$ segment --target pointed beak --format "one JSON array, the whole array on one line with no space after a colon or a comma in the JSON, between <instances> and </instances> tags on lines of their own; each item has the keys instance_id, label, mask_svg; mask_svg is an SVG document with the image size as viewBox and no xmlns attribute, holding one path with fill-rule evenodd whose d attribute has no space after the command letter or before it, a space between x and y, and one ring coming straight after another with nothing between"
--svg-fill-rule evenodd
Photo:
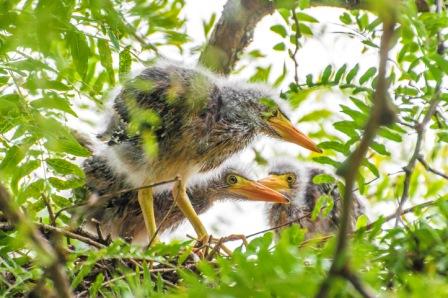
<instances>
[{"instance_id":1,"label":"pointed beak","mask_svg":"<svg viewBox=\"0 0 448 298\"><path fill-rule=\"evenodd\" d=\"M291 188L290 187L287 181L282 176L274 175L270 175L266 177L257 181L258 182L265 186L269 188L280 192L287 191Z\"/></svg>"},{"instance_id":2,"label":"pointed beak","mask_svg":"<svg viewBox=\"0 0 448 298\"><path fill-rule=\"evenodd\" d=\"M322 150L307 136L294 127L292 123L291 123L284 115L280 114L275 117L271 117L268 121L269 126L284 140L298 145L315 152L322 153Z\"/></svg>"},{"instance_id":3,"label":"pointed beak","mask_svg":"<svg viewBox=\"0 0 448 298\"><path fill-rule=\"evenodd\" d=\"M249 200L256 201L261 201L277 203L285 204L289 204L289 200L287 197L280 193L267 187L262 184L255 181L245 181L234 186L230 188L230 191Z\"/></svg>"}]
</instances>

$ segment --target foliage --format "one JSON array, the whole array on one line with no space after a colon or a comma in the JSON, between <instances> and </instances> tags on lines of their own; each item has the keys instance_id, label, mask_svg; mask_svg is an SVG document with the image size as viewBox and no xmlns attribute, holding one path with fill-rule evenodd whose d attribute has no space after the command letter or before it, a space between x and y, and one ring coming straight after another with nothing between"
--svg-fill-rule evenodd
<instances>
[{"instance_id":1,"label":"foliage","mask_svg":"<svg viewBox=\"0 0 448 298\"><path fill-rule=\"evenodd\" d=\"M43 226L52 224L70 230L70 213L63 211L54 222L54 213L75 203L75 190L83 185L85 176L78 162L91 153L78 142L71 129L79 123L88 123L103 106L107 92L124 80L134 64L146 64L170 46L183 53L190 39L185 33L185 21L181 13L185 5L184 0L132 1L102 0L0 0L0 182L8 187L15 202L64 255L65 267L74 291L79 294L95 296L139 296L282 297L313 296L330 266L334 243L333 236L306 240L305 231L295 226L284 230L276 242L272 233L267 233L234 251L231 257L220 256L197 263L192 258L193 243L189 242L161 244L146 251L120 240L110 243L97 239L103 247L97 250L77 240L64 241ZM390 95L397 110L399 122L388 128L383 128L370 146L368 156L363 162L357 188L373 204L384 204L392 214L406 187L403 169L413 155L419 128L435 96L441 99L430 118L419 155L432 167L443 173L448 173L448 135L446 79L448 74L448 57L440 42L448 39L448 12L418 12L413 0L399 4L397 34L387 74ZM253 82L266 82L282 87L281 97L295 109L307 111L299 120L300 125L312 124L312 134L326 154L307 157L333 168L339 168L358 143L369 115L378 74L376 66L354 61L325 66L318 77L301 69L297 74L289 63L300 64L300 50L308 40L332 33L321 33L319 13L309 9L309 1L283 1L274 1L281 19L269 29L279 37L272 44L272 51L285 57L280 73L274 77L275 65L266 64L261 48L252 50L240 64L238 71L250 62L255 70L247 79ZM430 295L441 297L448 295L448 190L446 180L417 163L410 169L409 200L413 202L433 201L432 207L416 208L401 226L392 227L383 217L368 227L364 219L358 221L358 230L353 236L351 264L362 280L381 296L421 297ZM12 229L0 213L0 293L5 296L22 296L50 285L41 253L32 246L24 228ZM359 40L364 54L378 53L382 22L375 14L361 10L343 10L340 15L341 37ZM332 287L331 296L358 296L355 289L338 279ZM203 23L205 36L209 36L216 19L215 15ZM323 197L320 202L326 215L334 207ZM319 175L314 183L330 183L333 176ZM334 102L321 95L340 94L344 99ZM256 161L265 162L266 158L255 147ZM345 185L340 181L336 181L342 194ZM193 47L194 55L203 47Z\"/></svg>"}]
</instances>

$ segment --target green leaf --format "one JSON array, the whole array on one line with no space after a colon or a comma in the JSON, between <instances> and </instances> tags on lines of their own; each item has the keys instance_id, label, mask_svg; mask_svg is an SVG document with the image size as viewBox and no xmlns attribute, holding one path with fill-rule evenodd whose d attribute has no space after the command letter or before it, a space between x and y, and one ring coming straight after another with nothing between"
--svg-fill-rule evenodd
<instances>
[{"instance_id":1,"label":"green leaf","mask_svg":"<svg viewBox=\"0 0 448 298\"><path fill-rule=\"evenodd\" d=\"M308 14L301 12L297 12L297 16L299 21L302 22L319 23L319 21L315 18Z\"/></svg>"},{"instance_id":2,"label":"green leaf","mask_svg":"<svg viewBox=\"0 0 448 298\"><path fill-rule=\"evenodd\" d=\"M40 167L40 163L41 164L39 160L31 160L24 163L19 167L18 167L12 172L11 187L14 193L18 193L18 184L22 178L29 175L35 170Z\"/></svg>"},{"instance_id":3,"label":"green leaf","mask_svg":"<svg viewBox=\"0 0 448 298\"><path fill-rule=\"evenodd\" d=\"M328 65L323 72L321 80L321 82L325 84L326 83L327 83L329 79L332 72L332 66L330 65Z\"/></svg>"},{"instance_id":4,"label":"green leaf","mask_svg":"<svg viewBox=\"0 0 448 298\"><path fill-rule=\"evenodd\" d=\"M16 168L20 162L25 156L25 154L27 150L27 148L22 146L12 146L7 150L5 155L3 159L0 164L0 175L10 176L14 174Z\"/></svg>"},{"instance_id":5,"label":"green leaf","mask_svg":"<svg viewBox=\"0 0 448 298\"><path fill-rule=\"evenodd\" d=\"M349 84L351 83L353 79L357 74L359 70L359 67L360 69L358 62L349 72L346 77L346 83Z\"/></svg>"},{"instance_id":6,"label":"green leaf","mask_svg":"<svg viewBox=\"0 0 448 298\"><path fill-rule=\"evenodd\" d=\"M372 173L373 174L377 177L379 177L379 175L380 175L378 170L375 165L366 159L365 159L362 164L364 166L368 168Z\"/></svg>"},{"instance_id":7,"label":"green leaf","mask_svg":"<svg viewBox=\"0 0 448 298\"><path fill-rule=\"evenodd\" d=\"M108 74L110 84L113 85L115 84L115 79L114 72L112 64L112 54L110 49L109 44L106 40L100 39L98 41L98 48L101 65L105 68Z\"/></svg>"},{"instance_id":8,"label":"green leaf","mask_svg":"<svg viewBox=\"0 0 448 298\"><path fill-rule=\"evenodd\" d=\"M120 52L119 57L119 75L120 81L124 81L129 73L131 69L132 60L131 57L130 50L130 46L129 46L124 49L124 50Z\"/></svg>"},{"instance_id":9,"label":"green leaf","mask_svg":"<svg viewBox=\"0 0 448 298\"><path fill-rule=\"evenodd\" d=\"M393 141L396 142L400 142L402 141L402 137L398 134L394 132L387 128L383 128L379 130L378 134L383 137Z\"/></svg>"},{"instance_id":10,"label":"green leaf","mask_svg":"<svg viewBox=\"0 0 448 298\"><path fill-rule=\"evenodd\" d=\"M56 158L47 158L46 161L47 165L55 171L60 174L65 175L75 175L80 177L84 177L84 173L82 169L78 166L64 159Z\"/></svg>"},{"instance_id":11,"label":"green leaf","mask_svg":"<svg viewBox=\"0 0 448 298\"><path fill-rule=\"evenodd\" d=\"M284 51L286 47L284 43L285 42L281 42L277 44L273 47L274 50L279 51Z\"/></svg>"},{"instance_id":12,"label":"green leaf","mask_svg":"<svg viewBox=\"0 0 448 298\"><path fill-rule=\"evenodd\" d=\"M320 120L327 118L333 114L330 110L324 109L320 110L316 110L309 113L305 115L297 121L297 123L302 122L306 122Z\"/></svg>"},{"instance_id":13,"label":"green leaf","mask_svg":"<svg viewBox=\"0 0 448 298\"><path fill-rule=\"evenodd\" d=\"M359 128L358 127L353 121L338 121L340 122L335 122L333 125L335 129L345 134L351 138L358 139L359 137L358 133L355 131Z\"/></svg>"},{"instance_id":14,"label":"green leaf","mask_svg":"<svg viewBox=\"0 0 448 298\"><path fill-rule=\"evenodd\" d=\"M313 183L316 184L334 183L336 180L332 175L326 174L320 174L315 176L314 176L312 180Z\"/></svg>"},{"instance_id":15,"label":"green leaf","mask_svg":"<svg viewBox=\"0 0 448 298\"><path fill-rule=\"evenodd\" d=\"M345 73L345 72L347 68L347 64L343 64L343 66L339 68L335 75L334 80L337 83L339 83L340 80Z\"/></svg>"},{"instance_id":16,"label":"green leaf","mask_svg":"<svg viewBox=\"0 0 448 298\"><path fill-rule=\"evenodd\" d=\"M346 12L345 12L339 17L341 21L341 22L347 25L351 24L352 22L351 16Z\"/></svg>"},{"instance_id":17,"label":"green leaf","mask_svg":"<svg viewBox=\"0 0 448 298\"><path fill-rule=\"evenodd\" d=\"M31 102L31 106L36 107L34 108L49 109L54 109L62 111L70 114L76 117L76 113L72 110L70 103L67 99L59 97L55 94L52 94L40 99L35 100Z\"/></svg>"},{"instance_id":18,"label":"green leaf","mask_svg":"<svg viewBox=\"0 0 448 298\"><path fill-rule=\"evenodd\" d=\"M350 153L349 150L349 145L345 144L335 141L327 141L318 144L318 147L322 149L329 149L334 150L341 153L345 155L347 155Z\"/></svg>"},{"instance_id":19,"label":"green leaf","mask_svg":"<svg viewBox=\"0 0 448 298\"><path fill-rule=\"evenodd\" d=\"M317 163L326 164L330 165L336 168L339 168L341 165L341 163L327 156L316 156L318 157L313 157L313 160L317 162Z\"/></svg>"},{"instance_id":20,"label":"green leaf","mask_svg":"<svg viewBox=\"0 0 448 298\"><path fill-rule=\"evenodd\" d=\"M368 217L364 214L360 215L357 219L356 224L356 229L359 229L363 227L367 226L368 222L369 222Z\"/></svg>"},{"instance_id":21,"label":"green leaf","mask_svg":"<svg viewBox=\"0 0 448 298\"><path fill-rule=\"evenodd\" d=\"M384 144L376 143L378 142L373 141L370 146L370 147L378 153L385 156L390 156L390 152L388 151L387 150Z\"/></svg>"},{"instance_id":22,"label":"green leaf","mask_svg":"<svg viewBox=\"0 0 448 298\"><path fill-rule=\"evenodd\" d=\"M90 155L90 152L79 144L77 140L73 137L69 130L54 119L50 118L38 117L36 119L36 129L35 133L46 139L47 141L44 145L47 149L55 152L71 154L77 156L85 157Z\"/></svg>"},{"instance_id":23,"label":"green leaf","mask_svg":"<svg viewBox=\"0 0 448 298\"><path fill-rule=\"evenodd\" d=\"M75 29L72 31L68 31L66 34L66 40L69 46L73 61L74 64L78 73L80 74L81 78L84 78L86 74L88 65L88 61L90 54L90 52L85 35Z\"/></svg>"},{"instance_id":24,"label":"green leaf","mask_svg":"<svg viewBox=\"0 0 448 298\"><path fill-rule=\"evenodd\" d=\"M371 67L360 77L359 82L362 85L366 82L376 74L376 67Z\"/></svg>"},{"instance_id":25,"label":"green leaf","mask_svg":"<svg viewBox=\"0 0 448 298\"><path fill-rule=\"evenodd\" d=\"M276 33L282 37L285 38L287 36L287 32L286 28L282 25L278 24L274 25L269 29L272 31Z\"/></svg>"},{"instance_id":26,"label":"green leaf","mask_svg":"<svg viewBox=\"0 0 448 298\"><path fill-rule=\"evenodd\" d=\"M84 184L84 180L79 178L74 178L66 180L64 180L54 177L49 177L48 180L52 186L59 190L64 190L73 189L81 186Z\"/></svg>"},{"instance_id":27,"label":"green leaf","mask_svg":"<svg viewBox=\"0 0 448 298\"><path fill-rule=\"evenodd\" d=\"M323 217L326 217L330 213L334 206L334 202L332 197L328 195L321 195L317 200L313 209L311 216L312 221L316 220L320 213L322 212Z\"/></svg>"}]
</instances>

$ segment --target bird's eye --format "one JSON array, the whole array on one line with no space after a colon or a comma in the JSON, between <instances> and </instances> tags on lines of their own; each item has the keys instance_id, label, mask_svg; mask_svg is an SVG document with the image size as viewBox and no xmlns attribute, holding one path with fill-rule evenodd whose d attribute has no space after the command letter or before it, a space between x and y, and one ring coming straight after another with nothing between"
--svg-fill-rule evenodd
<instances>
[{"instance_id":1,"label":"bird's eye","mask_svg":"<svg viewBox=\"0 0 448 298\"><path fill-rule=\"evenodd\" d=\"M233 185L237 183L238 182L238 178L234 175L228 175L226 179L226 180L229 185Z\"/></svg>"},{"instance_id":2,"label":"bird's eye","mask_svg":"<svg viewBox=\"0 0 448 298\"><path fill-rule=\"evenodd\" d=\"M272 112L272 117L278 117L279 113L279 110L278 109L274 109Z\"/></svg>"},{"instance_id":3,"label":"bird's eye","mask_svg":"<svg viewBox=\"0 0 448 298\"><path fill-rule=\"evenodd\" d=\"M292 174L288 174L286 178L288 183L291 184L295 182L296 180L296 179L295 175Z\"/></svg>"}]
</instances>

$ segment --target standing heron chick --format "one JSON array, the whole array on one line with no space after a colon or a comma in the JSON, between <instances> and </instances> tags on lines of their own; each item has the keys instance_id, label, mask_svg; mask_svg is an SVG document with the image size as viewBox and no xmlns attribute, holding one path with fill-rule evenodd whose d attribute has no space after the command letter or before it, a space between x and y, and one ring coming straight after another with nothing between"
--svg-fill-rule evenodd
<instances>
[{"instance_id":1,"label":"standing heron chick","mask_svg":"<svg viewBox=\"0 0 448 298\"><path fill-rule=\"evenodd\" d=\"M309 238L316 234L326 234L333 233L337 228L340 220L341 212L341 196L335 183L329 183L317 184L313 182L313 178L321 174L333 175L324 169L316 165L301 162L294 159L285 159L276 161L269 168L269 176L258 181L268 187L276 190L286 195L290 200L290 205L285 205L273 204L268 206L267 214L270 227L273 228L294 221L302 227L307 229L308 233L306 237ZM333 201L333 208L326 217L320 214L314 221L310 216L315 206L317 201L323 195L328 195ZM356 219L365 212L364 206L359 197L354 196L354 207L351 213L350 224L353 230L356 223Z\"/></svg>"},{"instance_id":2,"label":"standing heron chick","mask_svg":"<svg viewBox=\"0 0 448 298\"><path fill-rule=\"evenodd\" d=\"M88 228L94 230L94 220L100 225L101 231L113 238L119 237L132 239L140 243L148 241L143 215L138 202L138 194L136 190L124 192L121 191L130 187L123 183L124 180L122 176L114 174L113 170L108 165L105 159L98 157L94 157L87 160L84 164L88 189L90 193L95 193L98 197L97 202L92 205L88 205L83 212ZM283 204L290 203L285 195L271 189L251 179L253 171L237 162L227 162L222 167L207 174L197 174L193 176L186 191L197 214L205 213L216 202L226 200L238 200L261 201ZM183 222L185 216L173 203L173 196L167 187L154 188L154 198L155 220L160 233L173 229ZM166 219L162 222L166 215Z\"/></svg>"},{"instance_id":3,"label":"standing heron chick","mask_svg":"<svg viewBox=\"0 0 448 298\"><path fill-rule=\"evenodd\" d=\"M230 157L246 148L257 136L264 135L295 143L313 151L320 152L319 148L306 136L294 127L276 103L277 97L273 90L258 85L240 84L221 78L203 70L181 67L170 64L161 64L146 69L139 75L127 83L122 91L115 99L107 130L99 137L108 145L106 150L97 154L102 157L113 170L123 176L127 184L135 188L179 177L172 190L179 208L191 223L200 239L204 239L209 235L196 213L188 197L186 186L192 175L216 168ZM138 192L138 199L150 239L155 234L156 228L153 197L151 189L143 189Z\"/></svg>"}]
</instances>

